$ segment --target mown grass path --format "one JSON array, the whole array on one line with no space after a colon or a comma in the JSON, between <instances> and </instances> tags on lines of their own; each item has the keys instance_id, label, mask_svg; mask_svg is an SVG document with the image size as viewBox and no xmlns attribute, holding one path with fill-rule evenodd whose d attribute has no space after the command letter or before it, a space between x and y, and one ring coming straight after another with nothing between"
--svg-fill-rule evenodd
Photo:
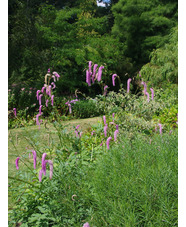
<instances>
[{"instance_id":1,"label":"mown grass path","mask_svg":"<svg viewBox=\"0 0 186 227\"><path fill-rule=\"evenodd\" d=\"M25 149L26 151L26 146L29 150L30 148L26 140L22 138L25 137L26 132L30 132L28 133L34 136L34 134L39 131L40 133L40 142L41 142L45 143L48 139L48 133L44 125L41 125L40 131L37 126L37 125L34 126L29 126L25 128L10 129L9 131L8 142L8 150L9 148L8 157L9 173L14 172L15 170L15 160L16 156L22 154ZM67 127L67 129L72 130L73 130L73 126L81 125L80 126L81 131L85 131L95 124L99 121L101 121L101 117L93 117L95 118L79 119L78 119L67 121L62 122L63 125ZM50 131L51 132L55 133L56 131L52 123L47 123L46 126Z\"/></svg>"}]
</instances>

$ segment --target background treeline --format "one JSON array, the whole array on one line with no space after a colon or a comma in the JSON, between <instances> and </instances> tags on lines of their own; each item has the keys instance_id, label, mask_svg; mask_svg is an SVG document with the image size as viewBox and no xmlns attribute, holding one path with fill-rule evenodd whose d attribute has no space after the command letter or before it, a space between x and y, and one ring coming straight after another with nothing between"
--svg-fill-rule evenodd
<instances>
[{"instance_id":1,"label":"background treeline","mask_svg":"<svg viewBox=\"0 0 186 227\"><path fill-rule=\"evenodd\" d=\"M125 88L127 79L132 76L135 79L141 69L142 76L152 84L152 86L165 87L168 82L176 84L178 75L177 66L177 24L178 4L177 0L113 0L104 7L98 7L95 0L66 0L62 1L56 0L9 0L8 4L9 12L9 89L13 86L27 86L40 87L44 82L44 75L48 68L59 73L61 77L57 84L58 88L58 96L66 94L72 94L78 88L83 92L90 95L98 92L99 88L94 85L89 89L85 81L85 70L90 60L99 65L104 64L105 70L103 73L105 79L105 83L110 87L110 90L117 90L118 86L117 81L114 89L112 85L111 75L115 73L119 75L121 80ZM133 86L133 92L137 87Z\"/></svg>"}]
</instances>

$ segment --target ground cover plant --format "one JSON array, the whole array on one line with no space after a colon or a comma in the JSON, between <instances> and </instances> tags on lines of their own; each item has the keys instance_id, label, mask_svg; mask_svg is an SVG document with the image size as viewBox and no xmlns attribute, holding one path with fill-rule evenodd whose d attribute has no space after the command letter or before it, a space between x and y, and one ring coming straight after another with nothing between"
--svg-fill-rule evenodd
<instances>
[{"instance_id":1,"label":"ground cover plant","mask_svg":"<svg viewBox=\"0 0 186 227\"><path fill-rule=\"evenodd\" d=\"M86 84L90 88L95 85L99 86L102 93L93 98L85 97L81 99L80 91L76 91L74 96L64 100L67 112L67 116L77 116L88 117L95 113L100 116L94 124L89 124L87 128L83 126L82 120L74 122L73 127L64 122L56 103L58 103L55 91L55 83L61 77L58 73L49 69L45 76L43 88L36 90L36 99L37 106L33 131L29 126L20 129L12 129L9 134L12 153L10 162L9 187L9 194L11 202L9 213L9 226L19 225L24 226L130 226L177 226L177 220L177 133L178 117L176 91L164 90L150 87L140 74L138 80L134 81L129 76L125 90L118 74L113 74L109 77L114 88L119 81L120 87L119 92L109 91L109 87L106 83L108 79L103 65L94 64L89 60L86 72ZM139 93L133 95L131 91L135 83L139 83ZM15 106L12 111L13 119L17 120L18 111ZM12 167L16 171L12 176ZM17 130L21 130L22 134L18 134Z\"/></svg>"}]
</instances>

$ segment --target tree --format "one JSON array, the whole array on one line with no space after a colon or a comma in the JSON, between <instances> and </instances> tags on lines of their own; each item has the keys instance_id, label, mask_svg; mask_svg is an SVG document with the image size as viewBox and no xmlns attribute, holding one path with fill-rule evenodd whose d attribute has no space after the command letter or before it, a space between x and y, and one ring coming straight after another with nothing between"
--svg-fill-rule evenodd
<instances>
[{"instance_id":1,"label":"tree","mask_svg":"<svg viewBox=\"0 0 186 227\"><path fill-rule=\"evenodd\" d=\"M162 46L167 41L170 30L173 27L177 24L177 1L166 1L158 0L154 1L142 0L121 0L111 8L112 9L115 19L113 28L112 32L115 36L119 37L120 42L124 43L123 48L123 53L126 57L131 58L131 62L134 67L132 71L133 73L137 70L144 64L148 62L150 52L155 48Z\"/></svg>"}]
</instances>

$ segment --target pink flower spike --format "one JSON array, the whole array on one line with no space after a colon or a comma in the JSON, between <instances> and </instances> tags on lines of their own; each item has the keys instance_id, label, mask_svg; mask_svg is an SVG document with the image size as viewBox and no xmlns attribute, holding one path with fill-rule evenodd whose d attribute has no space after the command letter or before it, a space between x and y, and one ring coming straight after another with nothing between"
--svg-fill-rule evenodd
<instances>
[{"instance_id":1,"label":"pink flower spike","mask_svg":"<svg viewBox=\"0 0 186 227\"><path fill-rule=\"evenodd\" d=\"M98 72L97 81L101 81L102 71L104 68L104 66L100 66L98 70Z\"/></svg>"},{"instance_id":2,"label":"pink flower spike","mask_svg":"<svg viewBox=\"0 0 186 227\"><path fill-rule=\"evenodd\" d=\"M149 103L149 93L148 92L144 93L147 95L147 100Z\"/></svg>"},{"instance_id":3,"label":"pink flower spike","mask_svg":"<svg viewBox=\"0 0 186 227\"><path fill-rule=\"evenodd\" d=\"M45 163L48 163L50 166L50 181L52 179L53 173L53 162L50 160L46 160Z\"/></svg>"},{"instance_id":4,"label":"pink flower spike","mask_svg":"<svg viewBox=\"0 0 186 227\"><path fill-rule=\"evenodd\" d=\"M56 72L53 72L53 73L57 79L61 76Z\"/></svg>"},{"instance_id":5,"label":"pink flower spike","mask_svg":"<svg viewBox=\"0 0 186 227\"><path fill-rule=\"evenodd\" d=\"M130 77L127 81L127 93L129 93L130 89L130 83L132 79Z\"/></svg>"},{"instance_id":6,"label":"pink flower spike","mask_svg":"<svg viewBox=\"0 0 186 227\"><path fill-rule=\"evenodd\" d=\"M36 117L36 124L39 125L40 125L39 120L39 116L41 116L41 114L37 114Z\"/></svg>"},{"instance_id":7,"label":"pink flower spike","mask_svg":"<svg viewBox=\"0 0 186 227\"><path fill-rule=\"evenodd\" d=\"M43 153L42 158L42 166L43 174L46 175L46 165L45 158L47 154L45 153Z\"/></svg>"},{"instance_id":8,"label":"pink flower spike","mask_svg":"<svg viewBox=\"0 0 186 227\"><path fill-rule=\"evenodd\" d=\"M82 226L85 227L90 227L89 223L87 222Z\"/></svg>"},{"instance_id":9,"label":"pink flower spike","mask_svg":"<svg viewBox=\"0 0 186 227\"><path fill-rule=\"evenodd\" d=\"M79 137L80 139L82 136L83 132L80 132Z\"/></svg>"},{"instance_id":10,"label":"pink flower spike","mask_svg":"<svg viewBox=\"0 0 186 227\"><path fill-rule=\"evenodd\" d=\"M56 82L56 79L54 75L51 77L55 80L53 81Z\"/></svg>"},{"instance_id":11,"label":"pink flower spike","mask_svg":"<svg viewBox=\"0 0 186 227\"><path fill-rule=\"evenodd\" d=\"M41 93L39 96L39 104L41 107L41 99L43 95Z\"/></svg>"},{"instance_id":12,"label":"pink flower spike","mask_svg":"<svg viewBox=\"0 0 186 227\"><path fill-rule=\"evenodd\" d=\"M144 94L146 94L147 88L147 87L146 83L142 81L141 83L144 87L144 92L143 90Z\"/></svg>"},{"instance_id":13,"label":"pink flower spike","mask_svg":"<svg viewBox=\"0 0 186 227\"><path fill-rule=\"evenodd\" d=\"M100 145L101 147L103 144L103 140Z\"/></svg>"},{"instance_id":14,"label":"pink flower spike","mask_svg":"<svg viewBox=\"0 0 186 227\"><path fill-rule=\"evenodd\" d=\"M141 77L141 72L139 70L139 77Z\"/></svg>"},{"instance_id":15,"label":"pink flower spike","mask_svg":"<svg viewBox=\"0 0 186 227\"><path fill-rule=\"evenodd\" d=\"M106 86L108 85L104 86L104 94L102 95L106 95L107 94L107 90L108 86Z\"/></svg>"},{"instance_id":16,"label":"pink flower spike","mask_svg":"<svg viewBox=\"0 0 186 227\"><path fill-rule=\"evenodd\" d=\"M39 180L41 183L42 179L43 170L42 168L39 172Z\"/></svg>"},{"instance_id":17,"label":"pink flower spike","mask_svg":"<svg viewBox=\"0 0 186 227\"><path fill-rule=\"evenodd\" d=\"M37 90L36 94L37 98L38 101L39 97L40 90Z\"/></svg>"},{"instance_id":18,"label":"pink flower spike","mask_svg":"<svg viewBox=\"0 0 186 227\"><path fill-rule=\"evenodd\" d=\"M46 107L48 107L48 104L49 100L47 98L46 103Z\"/></svg>"},{"instance_id":19,"label":"pink flower spike","mask_svg":"<svg viewBox=\"0 0 186 227\"><path fill-rule=\"evenodd\" d=\"M68 104L69 110L70 115L72 112L71 104Z\"/></svg>"},{"instance_id":20,"label":"pink flower spike","mask_svg":"<svg viewBox=\"0 0 186 227\"><path fill-rule=\"evenodd\" d=\"M116 126L116 130L120 130L118 129L119 127L117 124Z\"/></svg>"},{"instance_id":21,"label":"pink flower spike","mask_svg":"<svg viewBox=\"0 0 186 227\"><path fill-rule=\"evenodd\" d=\"M50 73L50 67L48 70L48 73Z\"/></svg>"},{"instance_id":22,"label":"pink flower spike","mask_svg":"<svg viewBox=\"0 0 186 227\"><path fill-rule=\"evenodd\" d=\"M51 105L53 106L54 99L54 95L52 95L51 98Z\"/></svg>"},{"instance_id":23,"label":"pink flower spike","mask_svg":"<svg viewBox=\"0 0 186 227\"><path fill-rule=\"evenodd\" d=\"M76 135L77 138L79 134L79 133L76 129L75 131Z\"/></svg>"},{"instance_id":24,"label":"pink flower spike","mask_svg":"<svg viewBox=\"0 0 186 227\"><path fill-rule=\"evenodd\" d=\"M90 73L87 69L86 71L86 84L87 82L88 86L91 86L91 80L90 76L92 75Z\"/></svg>"},{"instance_id":25,"label":"pink flower spike","mask_svg":"<svg viewBox=\"0 0 186 227\"><path fill-rule=\"evenodd\" d=\"M91 133L91 135L92 137L95 131L94 129Z\"/></svg>"},{"instance_id":26,"label":"pink flower spike","mask_svg":"<svg viewBox=\"0 0 186 227\"><path fill-rule=\"evenodd\" d=\"M104 134L106 138L107 136L107 132L108 126L107 123L104 127Z\"/></svg>"},{"instance_id":27,"label":"pink flower spike","mask_svg":"<svg viewBox=\"0 0 186 227\"><path fill-rule=\"evenodd\" d=\"M77 131L78 129L80 126L81 125L77 125L76 128Z\"/></svg>"},{"instance_id":28,"label":"pink flower spike","mask_svg":"<svg viewBox=\"0 0 186 227\"><path fill-rule=\"evenodd\" d=\"M115 79L117 76L117 74L113 74L112 77L112 83L114 87L115 85Z\"/></svg>"},{"instance_id":29,"label":"pink flower spike","mask_svg":"<svg viewBox=\"0 0 186 227\"><path fill-rule=\"evenodd\" d=\"M50 84L48 87L48 94L51 98L51 92L52 86Z\"/></svg>"},{"instance_id":30,"label":"pink flower spike","mask_svg":"<svg viewBox=\"0 0 186 227\"><path fill-rule=\"evenodd\" d=\"M89 72L91 72L92 62L93 61L89 61Z\"/></svg>"},{"instance_id":31,"label":"pink flower spike","mask_svg":"<svg viewBox=\"0 0 186 227\"><path fill-rule=\"evenodd\" d=\"M20 158L19 156L15 161L16 169L19 170L18 162Z\"/></svg>"},{"instance_id":32,"label":"pink flower spike","mask_svg":"<svg viewBox=\"0 0 186 227\"><path fill-rule=\"evenodd\" d=\"M33 155L33 159L34 169L36 169L36 157L37 159L36 155L36 151L34 150L32 150Z\"/></svg>"},{"instance_id":33,"label":"pink flower spike","mask_svg":"<svg viewBox=\"0 0 186 227\"><path fill-rule=\"evenodd\" d=\"M107 148L109 151L109 145L110 141L112 138L113 137L109 137L106 142Z\"/></svg>"},{"instance_id":34,"label":"pink flower spike","mask_svg":"<svg viewBox=\"0 0 186 227\"><path fill-rule=\"evenodd\" d=\"M157 124L159 125L159 130L161 136L162 133L162 125L161 124Z\"/></svg>"},{"instance_id":35,"label":"pink flower spike","mask_svg":"<svg viewBox=\"0 0 186 227\"><path fill-rule=\"evenodd\" d=\"M95 64L93 68L92 82L93 83L94 83L94 79L96 74L96 70L98 66L98 64Z\"/></svg>"},{"instance_id":36,"label":"pink flower spike","mask_svg":"<svg viewBox=\"0 0 186 227\"><path fill-rule=\"evenodd\" d=\"M41 114L41 111L42 105L40 105L39 110L39 114Z\"/></svg>"},{"instance_id":37,"label":"pink flower spike","mask_svg":"<svg viewBox=\"0 0 186 227\"><path fill-rule=\"evenodd\" d=\"M103 116L103 120L105 125L106 125L106 116Z\"/></svg>"},{"instance_id":38,"label":"pink flower spike","mask_svg":"<svg viewBox=\"0 0 186 227\"><path fill-rule=\"evenodd\" d=\"M114 141L118 140L117 139L117 135L119 132L119 130L116 130L114 133Z\"/></svg>"},{"instance_id":39,"label":"pink flower spike","mask_svg":"<svg viewBox=\"0 0 186 227\"><path fill-rule=\"evenodd\" d=\"M55 83L53 82L50 84L53 85L52 89L55 89L56 87Z\"/></svg>"},{"instance_id":40,"label":"pink flower spike","mask_svg":"<svg viewBox=\"0 0 186 227\"><path fill-rule=\"evenodd\" d=\"M41 91L43 94L46 87L42 87Z\"/></svg>"},{"instance_id":41,"label":"pink flower spike","mask_svg":"<svg viewBox=\"0 0 186 227\"><path fill-rule=\"evenodd\" d=\"M154 92L153 88L150 88L151 92L151 98L153 101L154 97Z\"/></svg>"},{"instance_id":42,"label":"pink flower spike","mask_svg":"<svg viewBox=\"0 0 186 227\"><path fill-rule=\"evenodd\" d=\"M13 108L13 110L15 117L17 116L16 109L17 108Z\"/></svg>"}]
</instances>

